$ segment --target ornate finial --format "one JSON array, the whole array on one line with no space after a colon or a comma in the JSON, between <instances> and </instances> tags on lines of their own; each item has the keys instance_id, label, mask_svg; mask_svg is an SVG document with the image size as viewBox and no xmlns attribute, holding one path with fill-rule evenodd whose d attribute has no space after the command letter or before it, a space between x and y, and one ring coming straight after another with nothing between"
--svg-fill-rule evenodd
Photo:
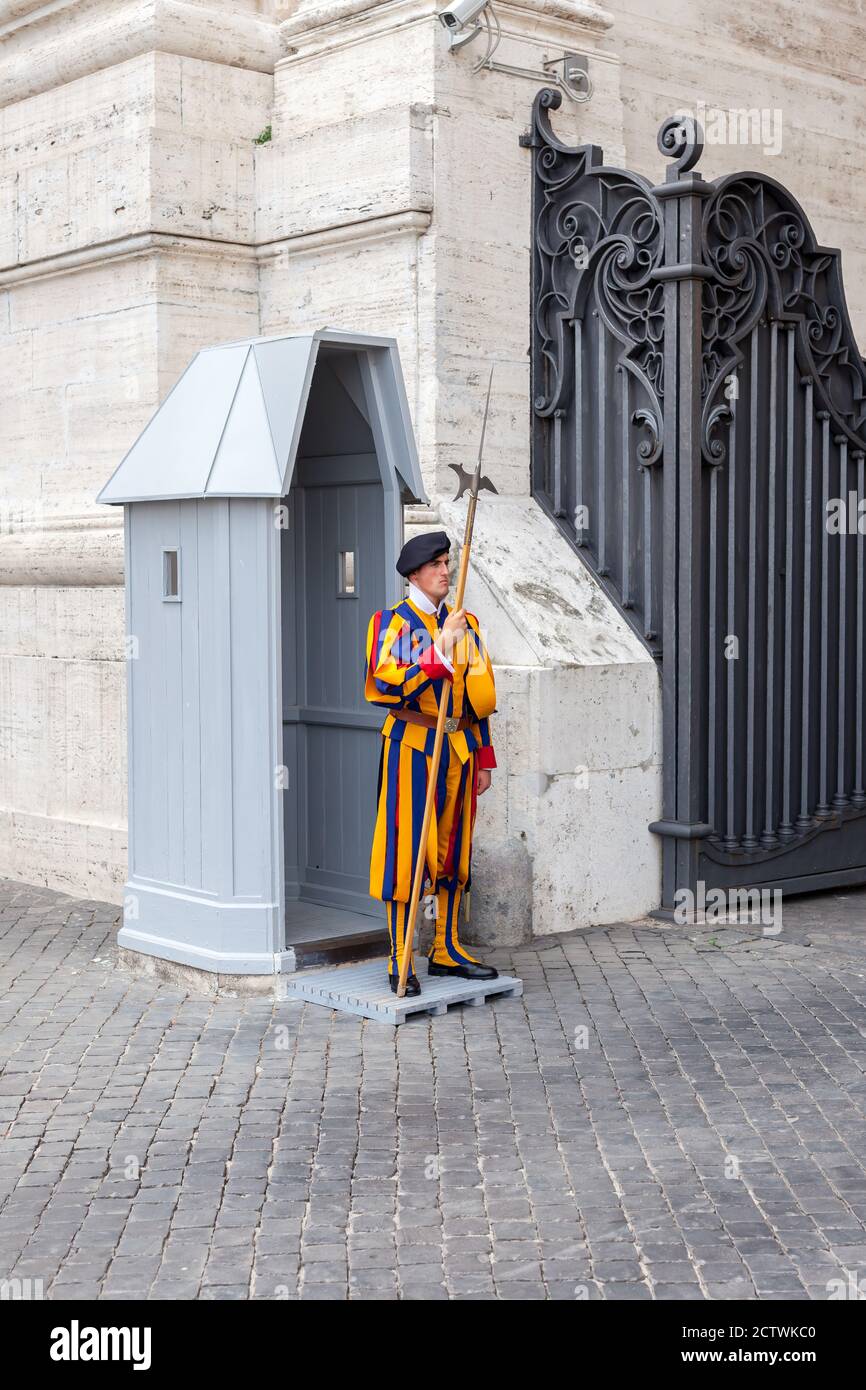
<instances>
[{"instance_id":1,"label":"ornate finial","mask_svg":"<svg viewBox=\"0 0 866 1390\"><path fill-rule=\"evenodd\" d=\"M562 92L554 88L544 88L537 93L536 100L537 104L540 109L551 110L556 110L561 106L562 100Z\"/></svg>"},{"instance_id":2,"label":"ornate finial","mask_svg":"<svg viewBox=\"0 0 866 1390\"><path fill-rule=\"evenodd\" d=\"M668 182L673 181L694 167L703 152L704 136L702 128L699 123L692 115L670 116L661 125L657 139L658 148L662 154L674 160L667 172L666 178Z\"/></svg>"},{"instance_id":3,"label":"ornate finial","mask_svg":"<svg viewBox=\"0 0 866 1390\"><path fill-rule=\"evenodd\" d=\"M554 142L555 138L550 128L547 113L560 107L562 99L561 91L551 88L543 88L537 92L533 102L533 114L532 129L520 135L519 144L525 148L532 148L542 144Z\"/></svg>"}]
</instances>

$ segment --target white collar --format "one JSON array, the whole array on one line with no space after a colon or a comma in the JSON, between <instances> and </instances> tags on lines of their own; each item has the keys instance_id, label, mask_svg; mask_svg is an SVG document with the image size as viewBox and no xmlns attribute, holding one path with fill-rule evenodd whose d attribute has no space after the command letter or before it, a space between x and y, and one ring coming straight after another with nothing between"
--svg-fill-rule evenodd
<instances>
[{"instance_id":1,"label":"white collar","mask_svg":"<svg viewBox=\"0 0 866 1390\"><path fill-rule=\"evenodd\" d=\"M409 586L408 597L411 602L423 612L429 615L438 615L439 609L419 587L410 581Z\"/></svg>"}]
</instances>

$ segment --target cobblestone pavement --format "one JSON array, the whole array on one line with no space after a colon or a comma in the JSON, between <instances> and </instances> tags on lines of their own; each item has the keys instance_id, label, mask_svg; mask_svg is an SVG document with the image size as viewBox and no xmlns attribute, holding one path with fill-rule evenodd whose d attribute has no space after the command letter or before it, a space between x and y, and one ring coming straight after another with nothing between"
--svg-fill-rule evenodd
<instances>
[{"instance_id":1,"label":"cobblestone pavement","mask_svg":"<svg viewBox=\"0 0 866 1390\"><path fill-rule=\"evenodd\" d=\"M782 936L762 939L758 928L682 928L653 923L594 928L493 957L524 977L526 997L410 1022L397 1030L296 1002L225 996L211 998L123 973L114 962L115 907L7 882L0 886L0 1133L0 1276L37 1280L46 1298L593 1299L818 1298L866 1277L866 891L788 902Z\"/></svg>"}]
</instances>

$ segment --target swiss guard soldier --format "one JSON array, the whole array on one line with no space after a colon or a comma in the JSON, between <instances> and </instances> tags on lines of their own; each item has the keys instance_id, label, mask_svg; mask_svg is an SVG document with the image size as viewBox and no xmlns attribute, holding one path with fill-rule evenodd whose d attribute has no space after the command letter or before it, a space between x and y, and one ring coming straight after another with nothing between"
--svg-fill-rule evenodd
<instances>
[{"instance_id":1,"label":"swiss guard soldier","mask_svg":"<svg viewBox=\"0 0 866 1390\"><path fill-rule=\"evenodd\" d=\"M370 894L386 903L390 942L389 981L395 994L402 963L406 927L443 681L450 687L437 789L426 852L424 893L436 893L436 925L433 945L428 957L428 975L491 979L499 972L475 959L458 940L458 913L462 894L469 889L472 841L477 797L489 788L496 763L488 721L495 706L494 676L476 616L463 610L452 612L444 601L449 588L448 555L451 544L445 531L417 535L403 546L395 568L410 581L407 599L372 616L367 631L365 699L389 711L382 728L377 814L371 858ZM411 961L406 991L409 996L422 992Z\"/></svg>"}]
</instances>

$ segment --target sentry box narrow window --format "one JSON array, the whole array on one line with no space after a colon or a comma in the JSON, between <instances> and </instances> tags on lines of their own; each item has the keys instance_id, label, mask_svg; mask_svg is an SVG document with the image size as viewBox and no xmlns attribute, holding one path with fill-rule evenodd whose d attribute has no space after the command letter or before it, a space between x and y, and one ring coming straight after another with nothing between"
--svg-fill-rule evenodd
<instances>
[{"instance_id":1,"label":"sentry box narrow window","mask_svg":"<svg viewBox=\"0 0 866 1390\"><path fill-rule=\"evenodd\" d=\"M355 562L355 552L351 550L341 550L338 554L338 597L357 597Z\"/></svg>"},{"instance_id":2,"label":"sentry box narrow window","mask_svg":"<svg viewBox=\"0 0 866 1390\"><path fill-rule=\"evenodd\" d=\"M163 563L162 571L163 577L163 600L180 601L179 557L180 553L178 548L172 548L164 547L162 551Z\"/></svg>"}]
</instances>

